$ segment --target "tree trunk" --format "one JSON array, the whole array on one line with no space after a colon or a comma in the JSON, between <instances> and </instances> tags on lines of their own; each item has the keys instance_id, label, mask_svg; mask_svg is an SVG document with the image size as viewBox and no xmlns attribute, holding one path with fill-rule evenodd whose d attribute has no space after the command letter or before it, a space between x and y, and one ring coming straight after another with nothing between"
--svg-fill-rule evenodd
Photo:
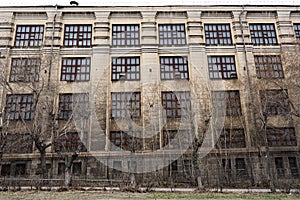
<instances>
[{"instance_id":1,"label":"tree trunk","mask_svg":"<svg viewBox=\"0 0 300 200\"><path fill-rule=\"evenodd\" d=\"M130 173L130 185L134 190L137 186L135 175L134 173Z\"/></svg>"},{"instance_id":2,"label":"tree trunk","mask_svg":"<svg viewBox=\"0 0 300 200\"><path fill-rule=\"evenodd\" d=\"M42 179L47 179L48 177L47 169L46 164L46 152L47 151L43 150L41 151L40 152L40 157L41 165Z\"/></svg>"},{"instance_id":3,"label":"tree trunk","mask_svg":"<svg viewBox=\"0 0 300 200\"><path fill-rule=\"evenodd\" d=\"M65 168L65 176L64 180L65 178L64 184L66 187L70 187L72 184L72 178L71 171L71 167L67 166Z\"/></svg>"}]
</instances>

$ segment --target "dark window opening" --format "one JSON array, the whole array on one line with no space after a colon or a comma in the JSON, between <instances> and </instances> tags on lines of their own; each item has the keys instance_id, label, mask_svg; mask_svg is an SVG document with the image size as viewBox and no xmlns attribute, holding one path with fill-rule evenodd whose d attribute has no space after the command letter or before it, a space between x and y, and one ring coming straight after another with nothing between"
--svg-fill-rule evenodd
<instances>
[{"instance_id":1,"label":"dark window opening","mask_svg":"<svg viewBox=\"0 0 300 200\"><path fill-rule=\"evenodd\" d=\"M64 40L64 46L67 47L91 47L92 45L92 25L65 25Z\"/></svg>"},{"instance_id":2,"label":"dark window opening","mask_svg":"<svg viewBox=\"0 0 300 200\"><path fill-rule=\"evenodd\" d=\"M270 115L284 115L289 114L290 109L289 108L289 102L287 92L287 90L263 90L265 91L260 91L260 95L262 107L262 111L267 114Z\"/></svg>"},{"instance_id":3,"label":"dark window opening","mask_svg":"<svg viewBox=\"0 0 300 200\"><path fill-rule=\"evenodd\" d=\"M294 128L267 128L267 138L269 146L273 147L288 146L297 146L297 142Z\"/></svg>"},{"instance_id":4,"label":"dark window opening","mask_svg":"<svg viewBox=\"0 0 300 200\"><path fill-rule=\"evenodd\" d=\"M275 28L274 24L249 24L250 31L252 43L255 45L277 45L277 39L276 35Z\"/></svg>"},{"instance_id":5,"label":"dark window opening","mask_svg":"<svg viewBox=\"0 0 300 200\"><path fill-rule=\"evenodd\" d=\"M115 46L137 46L140 44L139 35L139 25L112 25L112 45Z\"/></svg>"},{"instance_id":6,"label":"dark window opening","mask_svg":"<svg viewBox=\"0 0 300 200\"><path fill-rule=\"evenodd\" d=\"M112 118L119 118L126 117L137 118L141 116L141 99L140 92L132 92L134 93L126 92L114 92L111 94L112 100L112 114L111 112Z\"/></svg>"},{"instance_id":7,"label":"dark window opening","mask_svg":"<svg viewBox=\"0 0 300 200\"><path fill-rule=\"evenodd\" d=\"M189 117L188 116L189 112L190 114L191 109L190 92L188 91L180 91L176 92L162 92L162 105L164 109L165 114L167 117L168 118L179 118L185 116Z\"/></svg>"},{"instance_id":8,"label":"dark window opening","mask_svg":"<svg viewBox=\"0 0 300 200\"><path fill-rule=\"evenodd\" d=\"M284 177L285 173L284 171L283 158L281 157L277 157L275 158L275 162L276 172L278 177Z\"/></svg>"},{"instance_id":9,"label":"dark window opening","mask_svg":"<svg viewBox=\"0 0 300 200\"><path fill-rule=\"evenodd\" d=\"M256 73L258 78L284 78L282 64L280 55L270 56L272 55L266 55L264 56L254 56L255 63L256 69Z\"/></svg>"},{"instance_id":10,"label":"dark window opening","mask_svg":"<svg viewBox=\"0 0 300 200\"><path fill-rule=\"evenodd\" d=\"M29 120L33 119L34 115L33 104L33 95L31 94L14 94L12 95L7 95L6 108L5 114L5 118L8 120L21 120L21 119L25 120Z\"/></svg>"},{"instance_id":11,"label":"dark window opening","mask_svg":"<svg viewBox=\"0 0 300 200\"><path fill-rule=\"evenodd\" d=\"M35 82L39 80L39 75L41 62L39 58L13 58L12 61L11 65L10 78L9 77L10 82Z\"/></svg>"},{"instance_id":12,"label":"dark window opening","mask_svg":"<svg viewBox=\"0 0 300 200\"><path fill-rule=\"evenodd\" d=\"M42 46L43 42L44 32L44 26L42 25L17 25L16 29L15 44L16 47L38 47Z\"/></svg>"},{"instance_id":13,"label":"dark window opening","mask_svg":"<svg viewBox=\"0 0 300 200\"><path fill-rule=\"evenodd\" d=\"M293 177L299 177L299 173L297 161L296 157L288 157L289 164L290 168L290 172Z\"/></svg>"},{"instance_id":14,"label":"dark window opening","mask_svg":"<svg viewBox=\"0 0 300 200\"><path fill-rule=\"evenodd\" d=\"M111 141L110 147L111 145L111 150L120 150L122 149L126 151L130 151L133 152L138 151L142 149L142 140L141 133L139 132L128 132L128 133L121 131L114 131L110 132L110 143Z\"/></svg>"},{"instance_id":15,"label":"dark window opening","mask_svg":"<svg viewBox=\"0 0 300 200\"><path fill-rule=\"evenodd\" d=\"M212 104L214 112L220 112L220 114L224 114L223 113L227 116L237 116L242 115L241 109L240 96L239 91L235 90L231 90L233 91L212 91Z\"/></svg>"},{"instance_id":16,"label":"dark window opening","mask_svg":"<svg viewBox=\"0 0 300 200\"><path fill-rule=\"evenodd\" d=\"M113 58L112 59L112 81L131 80L140 80L140 58L138 57L115 57Z\"/></svg>"},{"instance_id":17,"label":"dark window opening","mask_svg":"<svg viewBox=\"0 0 300 200\"><path fill-rule=\"evenodd\" d=\"M246 146L245 138L244 129L224 129L221 133L219 139L221 148L245 148Z\"/></svg>"},{"instance_id":18,"label":"dark window opening","mask_svg":"<svg viewBox=\"0 0 300 200\"><path fill-rule=\"evenodd\" d=\"M248 177L248 174L245 161L244 158L236 158L236 175L239 177Z\"/></svg>"},{"instance_id":19,"label":"dark window opening","mask_svg":"<svg viewBox=\"0 0 300 200\"><path fill-rule=\"evenodd\" d=\"M90 68L91 62L90 58L63 58L62 60L61 77L61 81L89 81L90 79Z\"/></svg>"}]
</instances>

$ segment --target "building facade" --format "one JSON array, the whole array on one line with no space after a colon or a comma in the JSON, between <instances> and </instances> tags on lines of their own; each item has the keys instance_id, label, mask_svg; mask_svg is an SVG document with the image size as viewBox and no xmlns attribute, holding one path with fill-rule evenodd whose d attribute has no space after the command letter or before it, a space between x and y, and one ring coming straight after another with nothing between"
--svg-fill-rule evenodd
<instances>
[{"instance_id":1,"label":"building facade","mask_svg":"<svg viewBox=\"0 0 300 200\"><path fill-rule=\"evenodd\" d=\"M194 169L192 155L195 136L202 144L199 150L199 164L203 183L209 186L244 183L245 187L262 186L269 181L265 170L269 167L275 183L298 187L300 162L299 151L300 138L299 101L299 89L294 89L300 73L292 73L292 66L299 65L299 57L296 50L300 42L300 13L297 6L183 6L143 7L92 7L70 6L38 6L34 7L0 7L0 44L2 76L1 93L2 125L1 148L3 153L1 163L1 177L38 177L41 173L40 154L34 139L39 137L35 128L40 128L40 132L47 133L45 144L50 144L46 151L46 161L49 178L60 178L64 176L65 162L61 159L62 155L78 150L79 154L71 169L76 179L119 179L123 172L136 172L144 184L148 176L156 182L172 179L179 183L190 183ZM64 127L72 120L72 129ZM54 115L50 120L46 113Z\"/></svg>"}]
</instances>

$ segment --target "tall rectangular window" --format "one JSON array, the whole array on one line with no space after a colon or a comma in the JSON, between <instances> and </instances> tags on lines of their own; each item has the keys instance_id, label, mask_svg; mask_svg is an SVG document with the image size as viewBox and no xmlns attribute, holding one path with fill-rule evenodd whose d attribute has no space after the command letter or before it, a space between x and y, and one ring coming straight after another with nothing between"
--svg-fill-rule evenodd
<instances>
[{"instance_id":1,"label":"tall rectangular window","mask_svg":"<svg viewBox=\"0 0 300 200\"><path fill-rule=\"evenodd\" d=\"M84 116L89 112L89 95L86 93L76 93L70 94L72 93L68 93L66 94L59 94L59 111L58 118L61 120L68 120L74 116L75 114L77 117Z\"/></svg>"},{"instance_id":2,"label":"tall rectangular window","mask_svg":"<svg viewBox=\"0 0 300 200\"><path fill-rule=\"evenodd\" d=\"M62 60L61 77L61 81L89 81L90 79L90 68L91 62L90 58L63 58Z\"/></svg>"},{"instance_id":3,"label":"tall rectangular window","mask_svg":"<svg viewBox=\"0 0 300 200\"><path fill-rule=\"evenodd\" d=\"M140 58L138 57L113 57L112 60L112 81L125 80L140 80Z\"/></svg>"},{"instance_id":4,"label":"tall rectangular window","mask_svg":"<svg viewBox=\"0 0 300 200\"><path fill-rule=\"evenodd\" d=\"M289 164L290 170L291 175L294 177L298 177L299 175L299 173L297 161L296 157L288 157Z\"/></svg>"},{"instance_id":5,"label":"tall rectangular window","mask_svg":"<svg viewBox=\"0 0 300 200\"><path fill-rule=\"evenodd\" d=\"M245 159L243 158L237 158L235 159L236 165L235 164L236 168L236 176L241 177L248 177L248 174L246 166Z\"/></svg>"},{"instance_id":6,"label":"tall rectangular window","mask_svg":"<svg viewBox=\"0 0 300 200\"><path fill-rule=\"evenodd\" d=\"M34 115L33 104L33 95L31 94L10 94L12 95L7 95L6 105L5 112L5 118L11 120L21 120L21 119L25 120L29 120L33 119Z\"/></svg>"},{"instance_id":7,"label":"tall rectangular window","mask_svg":"<svg viewBox=\"0 0 300 200\"><path fill-rule=\"evenodd\" d=\"M10 82L34 82L39 80L39 75L41 62L39 58L12 58L11 68L10 75L10 79L9 77Z\"/></svg>"},{"instance_id":8,"label":"tall rectangular window","mask_svg":"<svg viewBox=\"0 0 300 200\"><path fill-rule=\"evenodd\" d=\"M277 39L276 35L275 28L274 24L269 23L266 24L249 24L250 31L252 43L255 45L276 45L277 43Z\"/></svg>"},{"instance_id":9,"label":"tall rectangular window","mask_svg":"<svg viewBox=\"0 0 300 200\"><path fill-rule=\"evenodd\" d=\"M208 56L208 63L209 75L210 79L236 79L237 77L236 67L235 62L235 57L233 56Z\"/></svg>"},{"instance_id":10,"label":"tall rectangular window","mask_svg":"<svg viewBox=\"0 0 300 200\"><path fill-rule=\"evenodd\" d=\"M175 46L186 45L186 41L185 24L161 24L157 27L159 28L159 44L162 46Z\"/></svg>"},{"instance_id":11,"label":"tall rectangular window","mask_svg":"<svg viewBox=\"0 0 300 200\"><path fill-rule=\"evenodd\" d=\"M206 45L232 45L232 39L231 35L230 24L205 24L204 28L205 30Z\"/></svg>"},{"instance_id":12,"label":"tall rectangular window","mask_svg":"<svg viewBox=\"0 0 300 200\"><path fill-rule=\"evenodd\" d=\"M16 29L15 44L16 47L38 47L42 46L43 42L44 32L44 26L42 25L17 25Z\"/></svg>"},{"instance_id":13,"label":"tall rectangular window","mask_svg":"<svg viewBox=\"0 0 300 200\"><path fill-rule=\"evenodd\" d=\"M112 25L112 45L115 46L137 46L140 44L139 35L139 25L123 25L117 24L119 25Z\"/></svg>"},{"instance_id":14,"label":"tall rectangular window","mask_svg":"<svg viewBox=\"0 0 300 200\"><path fill-rule=\"evenodd\" d=\"M221 133L219 139L221 148L244 148L246 147L245 138L244 129L224 129Z\"/></svg>"},{"instance_id":15,"label":"tall rectangular window","mask_svg":"<svg viewBox=\"0 0 300 200\"><path fill-rule=\"evenodd\" d=\"M174 92L162 92L162 105L164 110L164 114L168 117L166 118L179 118L184 116L188 116L191 110L191 106L190 93L189 91L178 91Z\"/></svg>"},{"instance_id":16,"label":"tall rectangular window","mask_svg":"<svg viewBox=\"0 0 300 200\"><path fill-rule=\"evenodd\" d=\"M275 165L278 178L279 177L283 177L285 173L284 168L283 158L281 157L276 157L275 160Z\"/></svg>"},{"instance_id":17,"label":"tall rectangular window","mask_svg":"<svg viewBox=\"0 0 300 200\"><path fill-rule=\"evenodd\" d=\"M64 46L67 47L91 47L92 45L92 25L87 25L89 24L83 25L79 25L74 24L70 25L65 25L64 40Z\"/></svg>"},{"instance_id":18,"label":"tall rectangular window","mask_svg":"<svg viewBox=\"0 0 300 200\"><path fill-rule=\"evenodd\" d=\"M79 133L75 132L69 132L65 134L58 137L55 141L55 148L56 152L73 152L77 151L80 152L84 152L86 151L85 144L86 136L85 134L81 139Z\"/></svg>"},{"instance_id":19,"label":"tall rectangular window","mask_svg":"<svg viewBox=\"0 0 300 200\"><path fill-rule=\"evenodd\" d=\"M289 102L286 90L279 90L275 89L273 90L268 90L260 91L260 95L262 107L263 112L264 112L270 115L284 115L289 113Z\"/></svg>"},{"instance_id":20,"label":"tall rectangular window","mask_svg":"<svg viewBox=\"0 0 300 200\"><path fill-rule=\"evenodd\" d=\"M189 79L188 64L187 57L160 57L160 66L161 80L165 80L182 79Z\"/></svg>"},{"instance_id":21,"label":"tall rectangular window","mask_svg":"<svg viewBox=\"0 0 300 200\"><path fill-rule=\"evenodd\" d=\"M300 23L296 23L298 24L294 24L295 38L296 36L297 43L300 43Z\"/></svg>"},{"instance_id":22,"label":"tall rectangular window","mask_svg":"<svg viewBox=\"0 0 300 200\"><path fill-rule=\"evenodd\" d=\"M258 78L284 78L282 64L280 55L265 55L263 56L254 56L254 58L256 69L256 73Z\"/></svg>"},{"instance_id":23,"label":"tall rectangular window","mask_svg":"<svg viewBox=\"0 0 300 200\"><path fill-rule=\"evenodd\" d=\"M240 95L238 90L234 90L230 91L212 91L212 105L214 110L221 113L222 113L223 110L226 116L238 116L242 114L241 109L240 99Z\"/></svg>"},{"instance_id":24,"label":"tall rectangular window","mask_svg":"<svg viewBox=\"0 0 300 200\"><path fill-rule=\"evenodd\" d=\"M297 146L297 141L294 128L267 128L267 138L269 145L269 146L273 147L288 146Z\"/></svg>"},{"instance_id":25,"label":"tall rectangular window","mask_svg":"<svg viewBox=\"0 0 300 200\"><path fill-rule=\"evenodd\" d=\"M111 112L112 118L132 117L140 117L141 115L141 99L140 92L136 92L132 93L128 92L114 92L111 94L112 100L112 110Z\"/></svg>"},{"instance_id":26,"label":"tall rectangular window","mask_svg":"<svg viewBox=\"0 0 300 200\"><path fill-rule=\"evenodd\" d=\"M126 151L130 151L133 152L138 151L142 149L142 140L141 133L139 132L131 132L115 131L111 131L110 134L111 150L120 150L122 149Z\"/></svg>"},{"instance_id":27,"label":"tall rectangular window","mask_svg":"<svg viewBox=\"0 0 300 200\"><path fill-rule=\"evenodd\" d=\"M191 135L189 132L189 130L164 130L163 133L163 148L167 149L180 150L184 150L188 148L191 145L192 141Z\"/></svg>"},{"instance_id":28,"label":"tall rectangular window","mask_svg":"<svg viewBox=\"0 0 300 200\"><path fill-rule=\"evenodd\" d=\"M2 149L3 153L8 153L6 154L13 153L32 153L33 141L33 140L30 134L18 133L10 133L12 134L2 135L0 137L0 144L1 146L4 145L4 148Z\"/></svg>"}]
</instances>

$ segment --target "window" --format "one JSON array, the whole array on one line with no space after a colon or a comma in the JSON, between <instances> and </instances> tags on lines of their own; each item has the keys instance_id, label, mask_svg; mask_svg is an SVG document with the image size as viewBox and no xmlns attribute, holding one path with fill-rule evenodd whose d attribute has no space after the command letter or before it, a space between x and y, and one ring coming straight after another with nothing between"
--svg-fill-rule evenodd
<instances>
[{"instance_id":1,"label":"window","mask_svg":"<svg viewBox=\"0 0 300 200\"><path fill-rule=\"evenodd\" d=\"M126 92L115 92L113 93L112 94L112 118L120 118L129 116L132 117L140 117L141 115L141 101L140 92L132 92L134 93Z\"/></svg>"},{"instance_id":2,"label":"window","mask_svg":"<svg viewBox=\"0 0 300 200\"><path fill-rule=\"evenodd\" d=\"M171 173L172 172L177 172L178 170L178 164L177 160L171 161L171 164L169 165Z\"/></svg>"},{"instance_id":3,"label":"window","mask_svg":"<svg viewBox=\"0 0 300 200\"><path fill-rule=\"evenodd\" d=\"M232 40L231 35L230 24L205 24L204 28L205 30L206 45L232 45Z\"/></svg>"},{"instance_id":4,"label":"window","mask_svg":"<svg viewBox=\"0 0 300 200\"><path fill-rule=\"evenodd\" d=\"M209 75L210 79L237 79L237 75L235 63L235 57L233 56L208 56L208 63Z\"/></svg>"},{"instance_id":5,"label":"window","mask_svg":"<svg viewBox=\"0 0 300 200\"><path fill-rule=\"evenodd\" d=\"M292 176L297 177L299 176L299 174L297 162L296 157L288 157L289 164L290 168L290 172Z\"/></svg>"},{"instance_id":6,"label":"window","mask_svg":"<svg viewBox=\"0 0 300 200\"><path fill-rule=\"evenodd\" d=\"M276 35L275 28L274 24L249 24L250 31L252 43L255 45L272 45L277 44L277 40Z\"/></svg>"},{"instance_id":7,"label":"window","mask_svg":"<svg viewBox=\"0 0 300 200\"><path fill-rule=\"evenodd\" d=\"M300 24L294 24L295 36L298 44L299 42L300 44Z\"/></svg>"},{"instance_id":8,"label":"window","mask_svg":"<svg viewBox=\"0 0 300 200\"><path fill-rule=\"evenodd\" d=\"M192 170L192 164L191 160L183 160L184 170L185 173L190 174Z\"/></svg>"},{"instance_id":9,"label":"window","mask_svg":"<svg viewBox=\"0 0 300 200\"><path fill-rule=\"evenodd\" d=\"M11 164L2 164L1 167L1 176L10 176Z\"/></svg>"},{"instance_id":10,"label":"window","mask_svg":"<svg viewBox=\"0 0 300 200\"><path fill-rule=\"evenodd\" d=\"M242 114L241 111L240 96L239 91L235 90L231 91L212 91L212 102L213 108L216 112L220 112L224 111L227 117L228 116L237 116Z\"/></svg>"},{"instance_id":11,"label":"window","mask_svg":"<svg viewBox=\"0 0 300 200\"><path fill-rule=\"evenodd\" d=\"M43 40L44 30L44 26L42 25L17 25L16 29L15 44L16 47L38 47L42 46Z\"/></svg>"},{"instance_id":12,"label":"window","mask_svg":"<svg viewBox=\"0 0 300 200\"><path fill-rule=\"evenodd\" d=\"M140 78L140 58L138 57L116 57L112 58L112 81L125 80L139 80Z\"/></svg>"},{"instance_id":13,"label":"window","mask_svg":"<svg viewBox=\"0 0 300 200\"><path fill-rule=\"evenodd\" d=\"M267 128L267 138L269 145L269 146L273 147L288 146L297 146L297 142L294 128Z\"/></svg>"},{"instance_id":14,"label":"window","mask_svg":"<svg viewBox=\"0 0 300 200\"><path fill-rule=\"evenodd\" d=\"M17 176L21 176L26 174L26 164L24 163L18 163L20 164L16 164L15 167L15 175Z\"/></svg>"},{"instance_id":15,"label":"window","mask_svg":"<svg viewBox=\"0 0 300 200\"><path fill-rule=\"evenodd\" d=\"M256 69L256 73L258 78L284 78L282 65L280 55L273 56L269 55L264 55L266 56L254 56L255 63Z\"/></svg>"},{"instance_id":16,"label":"window","mask_svg":"<svg viewBox=\"0 0 300 200\"><path fill-rule=\"evenodd\" d=\"M112 25L112 45L115 46L136 46L140 44L139 39L139 25Z\"/></svg>"},{"instance_id":17,"label":"window","mask_svg":"<svg viewBox=\"0 0 300 200\"><path fill-rule=\"evenodd\" d=\"M246 147L244 130L242 129L224 129L221 134L219 139L221 148L244 148Z\"/></svg>"},{"instance_id":18,"label":"window","mask_svg":"<svg viewBox=\"0 0 300 200\"><path fill-rule=\"evenodd\" d=\"M38 81L39 79L40 64L40 59L36 58L13 58L12 61L11 65L10 78L10 82L31 82Z\"/></svg>"},{"instance_id":19,"label":"window","mask_svg":"<svg viewBox=\"0 0 300 200\"><path fill-rule=\"evenodd\" d=\"M285 90L267 90L263 91L260 91L260 95L262 107L263 112L264 112L270 115L281 115L288 114L289 112L289 101L287 95L287 91Z\"/></svg>"},{"instance_id":20,"label":"window","mask_svg":"<svg viewBox=\"0 0 300 200\"><path fill-rule=\"evenodd\" d=\"M63 163L58 163L58 175L63 175L65 172L65 164Z\"/></svg>"},{"instance_id":21,"label":"window","mask_svg":"<svg viewBox=\"0 0 300 200\"><path fill-rule=\"evenodd\" d=\"M139 132L132 132L128 133L121 131L114 131L110 132L110 140L112 144L111 145L111 150L120 150L120 148L124 150L133 152L138 151L142 149L142 140L141 133Z\"/></svg>"},{"instance_id":22,"label":"window","mask_svg":"<svg viewBox=\"0 0 300 200\"><path fill-rule=\"evenodd\" d=\"M92 38L92 25L65 25L64 42L64 46L67 47L90 47L93 45L91 44Z\"/></svg>"},{"instance_id":23,"label":"window","mask_svg":"<svg viewBox=\"0 0 300 200\"><path fill-rule=\"evenodd\" d=\"M79 117L82 116L86 116L86 115L89 111L89 95L86 93L80 93L72 94L68 93L70 94L60 94L59 97L59 114L58 118L62 120L67 120L74 116L75 115Z\"/></svg>"},{"instance_id":24,"label":"window","mask_svg":"<svg viewBox=\"0 0 300 200\"><path fill-rule=\"evenodd\" d=\"M185 25L183 24L163 24L158 26L159 28L159 44L162 46L183 45L187 44L186 43Z\"/></svg>"},{"instance_id":25,"label":"window","mask_svg":"<svg viewBox=\"0 0 300 200\"><path fill-rule=\"evenodd\" d=\"M183 116L187 116L187 114L191 111L190 92L186 91L182 91L184 92L162 92L162 105L164 109L167 118L179 118Z\"/></svg>"},{"instance_id":26,"label":"window","mask_svg":"<svg viewBox=\"0 0 300 200\"><path fill-rule=\"evenodd\" d=\"M165 80L182 79L189 79L188 66L188 64L187 57L160 57L160 66L161 80Z\"/></svg>"},{"instance_id":27,"label":"window","mask_svg":"<svg viewBox=\"0 0 300 200\"><path fill-rule=\"evenodd\" d=\"M82 167L82 163L80 162L74 162L72 168L72 173L75 175L81 175Z\"/></svg>"},{"instance_id":28,"label":"window","mask_svg":"<svg viewBox=\"0 0 300 200\"><path fill-rule=\"evenodd\" d=\"M188 130L164 130L163 133L163 147L169 149L173 149L182 150L186 149L191 145L192 141L192 139Z\"/></svg>"},{"instance_id":29,"label":"window","mask_svg":"<svg viewBox=\"0 0 300 200\"><path fill-rule=\"evenodd\" d=\"M30 134L25 134L15 133L13 134L1 135L0 140L0 145L2 146L4 143L3 153L32 153L33 141L33 140Z\"/></svg>"},{"instance_id":30,"label":"window","mask_svg":"<svg viewBox=\"0 0 300 200\"><path fill-rule=\"evenodd\" d=\"M86 151L85 145L84 142L86 138L84 134L84 138L80 138L80 135L76 132L70 132L58 137L55 144L57 145L55 147L57 152L73 152L78 151L82 152Z\"/></svg>"},{"instance_id":31,"label":"window","mask_svg":"<svg viewBox=\"0 0 300 200\"><path fill-rule=\"evenodd\" d=\"M239 177L248 177L248 173L246 168L246 164L244 158L236 158L236 175Z\"/></svg>"},{"instance_id":32,"label":"window","mask_svg":"<svg viewBox=\"0 0 300 200\"><path fill-rule=\"evenodd\" d=\"M21 120L21 119L25 120L29 120L33 119L34 115L33 104L33 95L31 94L10 94L12 95L7 95L5 118L8 120Z\"/></svg>"},{"instance_id":33,"label":"window","mask_svg":"<svg viewBox=\"0 0 300 200\"><path fill-rule=\"evenodd\" d=\"M61 77L61 81L89 81L90 79L90 68L91 62L90 58L63 58L62 60Z\"/></svg>"},{"instance_id":34,"label":"window","mask_svg":"<svg viewBox=\"0 0 300 200\"><path fill-rule=\"evenodd\" d=\"M281 157L276 157L275 160L275 165L278 178L279 177L284 177L285 172L284 171L283 158Z\"/></svg>"}]
</instances>

